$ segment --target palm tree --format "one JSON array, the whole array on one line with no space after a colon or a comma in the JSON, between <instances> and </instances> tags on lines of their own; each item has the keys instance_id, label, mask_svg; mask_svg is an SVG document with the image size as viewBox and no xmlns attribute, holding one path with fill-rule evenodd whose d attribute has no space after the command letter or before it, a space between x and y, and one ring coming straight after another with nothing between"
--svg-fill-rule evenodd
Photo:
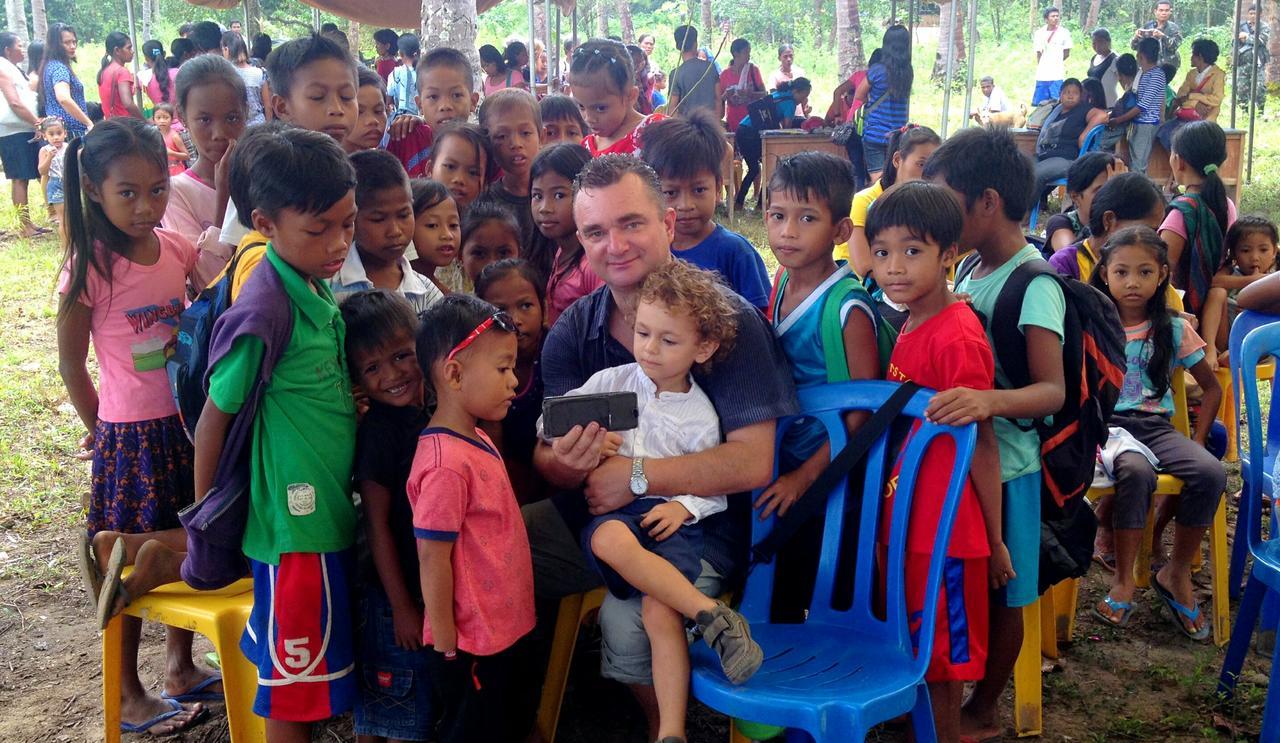
<instances>
[{"instance_id":1,"label":"palm tree","mask_svg":"<svg viewBox=\"0 0 1280 743\"><path fill-rule=\"evenodd\" d=\"M1097 26L1099 21L1101 0L1091 0L1085 24L1085 30L1091 33Z\"/></svg>"},{"instance_id":2,"label":"palm tree","mask_svg":"<svg viewBox=\"0 0 1280 743\"><path fill-rule=\"evenodd\" d=\"M480 64L476 42L476 25L477 17L475 0L422 0L420 33L423 43L423 53L438 48L449 47L462 51L472 65L473 75L479 80Z\"/></svg>"},{"instance_id":3,"label":"palm tree","mask_svg":"<svg viewBox=\"0 0 1280 743\"><path fill-rule=\"evenodd\" d=\"M7 25L7 29L18 35L26 45L29 41L29 36L25 16L25 11L22 0L5 0L5 5Z\"/></svg>"},{"instance_id":4,"label":"palm tree","mask_svg":"<svg viewBox=\"0 0 1280 743\"><path fill-rule=\"evenodd\" d=\"M1268 20L1268 24L1272 31L1268 46L1270 60L1266 68L1265 78L1267 82L1275 82L1280 80L1280 24L1280 8L1276 0L1268 0L1266 7Z\"/></svg>"},{"instance_id":5,"label":"palm tree","mask_svg":"<svg viewBox=\"0 0 1280 743\"><path fill-rule=\"evenodd\" d=\"M33 28L34 38L39 41L43 41L47 37L48 26L47 15L45 5L45 0L32 0L31 4Z\"/></svg>"},{"instance_id":6,"label":"palm tree","mask_svg":"<svg viewBox=\"0 0 1280 743\"><path fill-rule=\"evenodd\" d=\"M633 43L635 34L629 0L617 0L617 13L618 11L621 27L621 35L624 42L628 44Z\"/></svg>"},{"instance_id":7,"label":"palm tree","mask_svg":"<svg viewBox=\"0 0 1280 743\"><path fill-rule=\"evenodd\" d=\"M954 64L958 65L965 57L964 24L962 0L951 0L940 4L940 18L938 43L931 78L937 80L942 80L946 72L946 65L947 45L949 38L954 39ZM948 31L949 26L952 30Z\"/></svg>"},{"instance_id":8,"label":"palm tree","mask_svg":"<svg viewBox=\"0 0 1280 743\"><path fill-rule=\"evenodd\" d=\"M857 69L861 69L865 64L862 43L862 30L859 15L858 0L836 0L836 47L839 63L840 79L846 79Z\"/></svg>"}]
</instances>

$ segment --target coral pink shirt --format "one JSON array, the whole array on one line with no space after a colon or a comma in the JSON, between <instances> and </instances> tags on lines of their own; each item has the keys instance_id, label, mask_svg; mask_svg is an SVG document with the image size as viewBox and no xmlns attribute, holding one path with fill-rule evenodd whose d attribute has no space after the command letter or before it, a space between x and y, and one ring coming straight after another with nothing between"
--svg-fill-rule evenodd
<instances>
[{"instance_id":1,"label":"coral pink shirt","mask_svg":"<svg viewBox=\"0 0 1280 743\"><path fill-rule=\"evenodd\" d=\"M547 302L547 326L553 325L558 316L579 298L592 292L605 283L594 273L583 254L577 264L567 270L554 270L549 278L546 292ZM558 249L552 266L558 266L562 252Z\"/></svg>"},{"instance_id":2,"label":"coral pink shirt","mask_svg":"<svg viewBox=\"0 0 1280 743\"><path fill-rule=\"evenodd\" d=\"M641 136L643 129L649 124L667 118L662 114L655 113L644 117L630 133L610 146L602 149L597 147L595 134L588 134L580 143L587 148L593 158L608 154L635 154L640 150Z\"/></svg>"},{"instance_id":3,"label":"coral pink shirt","mask_svg":"<svg viewBox=\"0 0 1280 743\"><path fill-rule=\"evenodd\" d=\"M178 232L195 243L203 232L215 226L214 221L216 214L216 192L214 187L197 176L189 169L171 178L170 183L170 198L161 224L164 228Z\"/></svg>"},{"instance_id":4,"label":"coral pink shirt","mask_svg":"<svg viewBox=\"0 0 1280 743\"><path fill-rule=\"evenodd\" d=\"M418 540L454 542L451 558L454 586L454 619L459 650L475 655L493 655L510 647L534 627L533 582L530 549L525 526L503 461L488 437L477 428L475 441L446 428L428 428L421 432L406 489L413 511L414 534ZM429 617L424 615L423 643L433 645L433 635Z\"/></svg>"},{"instance_id":5,"label":"coral pink shirt","mask_svg":"<svg viewBox=\"0 0 1280 743\"><path fill-rule=\"evenodd\" d=\"M77 300L92 310L90 333L94 351L100 369L98 417L106 422L125 423L152 420L175 415L177 411L171 394L165 369L166 347L174 338L180 314L187 304L187 277L196 267L198 254L193 244L179 233L157 228L160 247L159 257L155 264L146 266L135 263L115 253L110 254L111 282L90 267L85 289ZM71 278L65 267L57 287L60 294L66 293Z\"/></svg>"}]
</instances>

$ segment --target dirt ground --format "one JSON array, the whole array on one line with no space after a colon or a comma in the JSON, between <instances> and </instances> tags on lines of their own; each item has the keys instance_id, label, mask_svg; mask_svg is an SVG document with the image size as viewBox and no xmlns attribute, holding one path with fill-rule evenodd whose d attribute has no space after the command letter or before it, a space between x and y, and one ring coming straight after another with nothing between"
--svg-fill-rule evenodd
<instances>
[{"instance_id":1,"label":"dirt ground","mask_svg":"<svg viewBox=\"0 0 1280 743\"><path fill-rule=\"evenodd\" d=\"M0 239L0 741L101 741L100 644L74 564L74 534L87 481L86 465L72 458L78 424L56 374L52 287L59 256L51 240L36 244ZM1251 653L1240 693L1232 704L1215 707L1213 691L1224 653L1216 647L1193 645L1174 630L1154 594L1144 594L1129 630L1103 628L1087 616L1087 608L1102 595L1103 580L1096 570L1086 581L1075 642L1066 649L1058 670L1045 675L1044 739L1058 741L1256 740L1270 662ZM580 647L562 719L561 740L639 743L644 739L642 719L624 689L597 677L598 656L586 641ZM690 743L725 740L726 719L697 706L691 718ZM143 679L158 685L162 628L148 625L144 635ZM175 739L195 741L227 740L225 720L216 706L206 722ZM317 732L315 740L350 740L350 721L341 720ZM890 731L877 736L894 741L902 736ZM1208 600L1207 581L1202 580L1201 601Z\"/></svg>"}]
</instances>

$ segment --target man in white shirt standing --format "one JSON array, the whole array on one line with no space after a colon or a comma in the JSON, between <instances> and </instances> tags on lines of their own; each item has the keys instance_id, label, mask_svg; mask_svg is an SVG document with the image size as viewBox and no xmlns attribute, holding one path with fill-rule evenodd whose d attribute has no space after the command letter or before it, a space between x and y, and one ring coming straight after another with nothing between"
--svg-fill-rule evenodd
<instances>
[{"instance_id":1,"label":"man in white shirt standing","mask_svg":"<svg viewBox=\"0 0 1280 743\"><path fill-rule=\"evenodd\" d=\"M1034 31L1033 44L1037 59L1035 91L1033 97L1032 105L1036 106L1047 100L1057 100L1065 75L1065 62L1069 55L1072 44L1069 32L1060 25L1061 15L1058 8L1050 7L1044 11L1045 26Z\"/></svg>"}]
</instances>

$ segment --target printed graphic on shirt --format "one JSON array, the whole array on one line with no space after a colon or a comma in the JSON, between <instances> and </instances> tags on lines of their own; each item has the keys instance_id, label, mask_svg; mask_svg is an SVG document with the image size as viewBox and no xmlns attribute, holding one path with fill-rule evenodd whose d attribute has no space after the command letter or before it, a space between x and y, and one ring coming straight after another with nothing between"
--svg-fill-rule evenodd
<instances>
[{"instance_id":1,"label":"printed graphic on shirt","mask_svg":"<svg viewBox=\"0 0 1280 743\"><path fill-rule=\"evenodd\" d=\"M125 317L136 335L147 334L151 336L132 343L130 347L135 371L143 372L163 369L166 361L166 347L172 339L177 329L179 316L183 309L181 301L177 298L172 298L167 305L150 305L125 311ZM162 334L152 334L152 328L159 324L166 326L170 332Z\"/></svg>"}]
</instances>

